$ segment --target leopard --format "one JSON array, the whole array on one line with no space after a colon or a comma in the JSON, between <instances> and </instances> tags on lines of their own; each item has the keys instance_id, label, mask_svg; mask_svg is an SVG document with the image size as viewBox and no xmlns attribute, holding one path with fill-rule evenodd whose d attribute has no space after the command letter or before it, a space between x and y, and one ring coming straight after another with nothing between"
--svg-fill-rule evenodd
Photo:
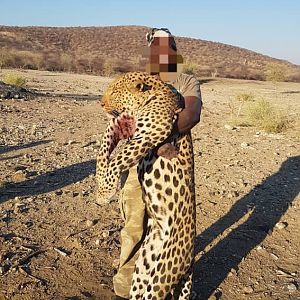
<instances>
[{"instance_id":1,"label":"leopard","mask_svg":"<svg viewBox=\"0 0 300 300\"><path fill-rule=\"evenodd\" d=\"M120 180L122 173L137 165L137 175L140 183L148 217L146 234L135 265L130 292L130 299L190 299L192 292L192 279L194 259L194 247L196 231L194 168L194 159L192 139L190 131L180 134L171 131L179 113L184 107L184 100L175 89L155 76L142 72L132 72L124 74L111 83L101 100L101 106L106 113L111 115L111 119L102 137L101 144L97 158L96 176L97 184L97 202L101 205L108 203L120 188ZM177 149L176 156L169 158L157 155L157 148L166 140ZM126 140L112 157L111 155L122 138Z\"/></svg>"}]
</instances>

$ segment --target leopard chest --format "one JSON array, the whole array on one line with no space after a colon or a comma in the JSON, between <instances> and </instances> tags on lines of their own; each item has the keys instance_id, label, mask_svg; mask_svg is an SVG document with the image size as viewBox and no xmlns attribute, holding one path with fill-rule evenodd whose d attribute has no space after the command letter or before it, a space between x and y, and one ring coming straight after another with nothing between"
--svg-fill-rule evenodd
<instances>
[{"instance_id":1,"label":"leopard chest","mask_svg":"<svg viewBox=\"0 0 300 300\"><path fill-rule=\"evenodd\" d=\"M172 223L177 226L185 226L183 224L185 216L194 214L194 192L193 175L190 171L191 167L188 160L184 160L180 157L169 160L162 157L150 156L150 159L144 159L140 164L138 169L139 177L143 191L143 198L148 211L148 215L163 227L172 225Z\"/></svg>"}]
</instances>

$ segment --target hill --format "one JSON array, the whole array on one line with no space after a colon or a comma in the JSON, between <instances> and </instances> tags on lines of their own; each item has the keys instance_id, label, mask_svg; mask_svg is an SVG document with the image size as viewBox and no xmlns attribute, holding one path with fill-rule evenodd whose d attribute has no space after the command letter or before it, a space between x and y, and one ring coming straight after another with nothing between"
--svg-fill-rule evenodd
<instances>
[{"instance_id":1,"label":"hill","mask_svg":"<svg viewBox=\"0 0 300 300\"><path fill-rule=\"evenodd\" d=\"M114 73L135 70L144 70L146 59L142 57L142 47L146 46L145 36L148 27L136 26L88 27L18 27L0 26L0 68L11 67L84 73L90 73L110 75ZM275 65L286 73L286 79L292 81L300 81L300 66L264 55L245 49L220 43L184 37L176 37L178 48L185 60L187 70L199 76L204 76L255 79L264 79L265 70L271 64Z\"/></svg>"}]
</instances>

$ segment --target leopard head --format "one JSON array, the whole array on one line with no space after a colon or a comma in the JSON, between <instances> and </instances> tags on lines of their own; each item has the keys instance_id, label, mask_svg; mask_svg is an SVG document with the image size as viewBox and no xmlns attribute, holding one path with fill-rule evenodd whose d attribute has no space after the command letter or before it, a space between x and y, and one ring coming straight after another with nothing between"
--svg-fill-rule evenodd
<instances>
[{"instance_id":1,"label":"leopard head","mask_svg":"<svg viewBox=\"0 0 300 300\"><path fill-rule=\"evenodd\" d=\"M147 74L149 73L137 72L131 72L123 75L118 78L113 82L111 84L103 96L101 100L101 106L107 113L115 116L125 111L133 111L137 110L147 102L157 91L162 92L163 90L168 93L171 92L170 88L162 81L155 76Z\"/></svg>"}]
</instances>

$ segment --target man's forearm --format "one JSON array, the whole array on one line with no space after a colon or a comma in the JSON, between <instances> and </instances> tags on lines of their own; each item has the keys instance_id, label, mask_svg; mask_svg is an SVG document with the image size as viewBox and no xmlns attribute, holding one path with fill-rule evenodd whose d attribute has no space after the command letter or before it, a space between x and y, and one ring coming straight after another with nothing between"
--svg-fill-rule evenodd
<instances>
[{"instance_id":1,"label":"man's forearm","mask_svg":"<svg viewBox=\"0 0 300 300\"><path fill-rule=\"evenodd\" d=\"M178 117L176 121L173 126L173 134L180 133L184 133L190 130L200 121L200 117L201 113L202 103L201 99L200 99L193 97L188 98L187 96L188 101L185 101L187 105L186 106L178 115Z\"/></svg>"}]
</instances>

